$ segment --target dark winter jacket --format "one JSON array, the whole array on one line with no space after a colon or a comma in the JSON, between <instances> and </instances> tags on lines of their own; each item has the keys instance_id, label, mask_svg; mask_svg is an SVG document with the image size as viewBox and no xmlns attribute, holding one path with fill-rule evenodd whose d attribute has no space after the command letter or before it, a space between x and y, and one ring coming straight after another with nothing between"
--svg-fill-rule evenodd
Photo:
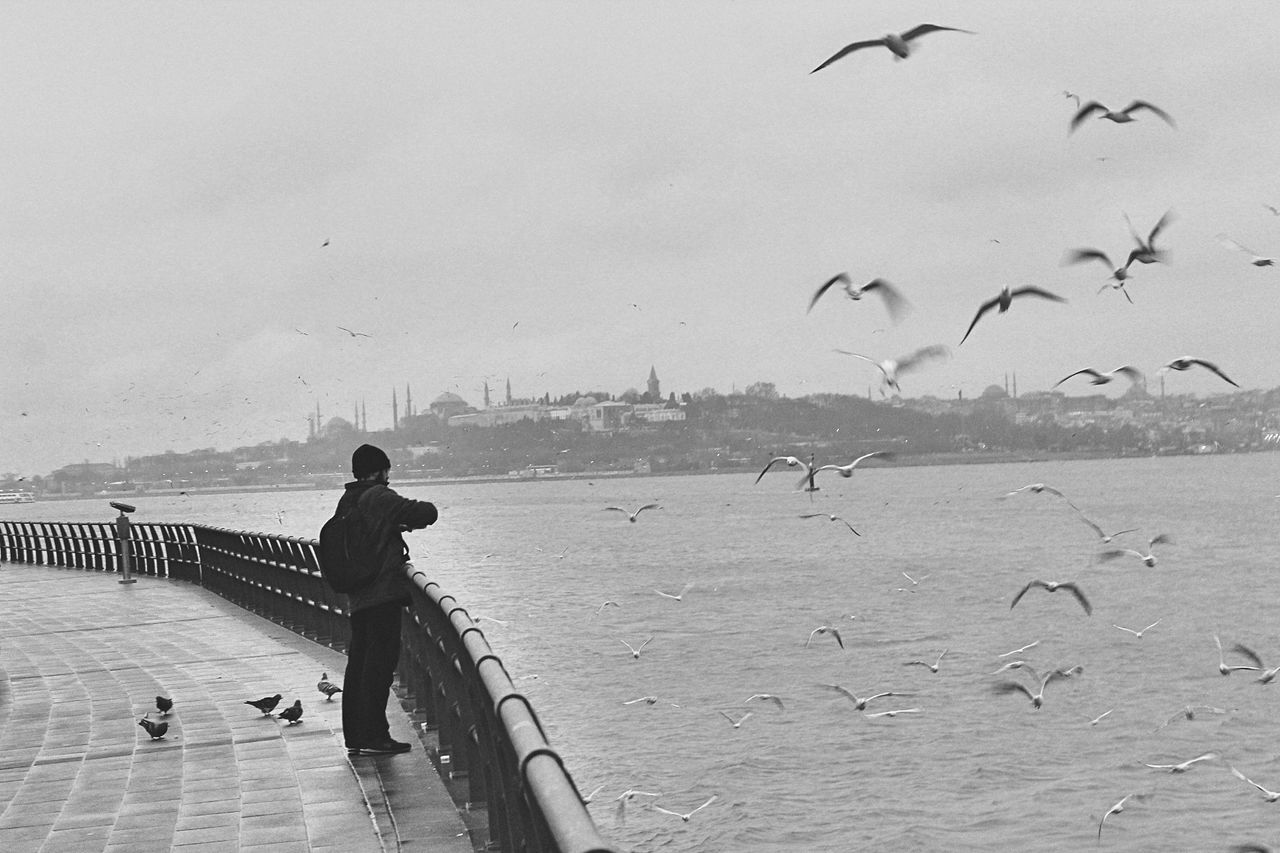
<instances>
[{"instance_id":1,"label":"dark winter jacket","mask_svg":"<svg viewBox=\"0 0 1280 853\"><path fill-rule=\"evenodd\" d=\"M409 560L408 549L401 535L403 531L418 529L433 524L438 518L437 508L430 502L409 499L401 496L386 485L370 481L355 481L345 484L345 491L338 504L337 511L342 513L368 490L369 496L361 502L361 512L377 526L377 538L383 543L379 558L381 567L373 582L364 588L348 593L349 609L352 613L389 602L410 603L410 582L401 567Z\"/></svg>"}]
</instances>

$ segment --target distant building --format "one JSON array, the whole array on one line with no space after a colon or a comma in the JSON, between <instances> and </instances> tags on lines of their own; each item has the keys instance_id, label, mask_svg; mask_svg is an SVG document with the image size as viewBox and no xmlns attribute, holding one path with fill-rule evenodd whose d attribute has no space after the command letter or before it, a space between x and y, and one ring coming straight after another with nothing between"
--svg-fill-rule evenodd
<instances>
[{"instance_id":1,"label":"distant building","mask_svg":"<svg viewBox=\"0 0 1280 853\"><path fill-rule=\"evenodd\" d=\"M451 417L465 413L470 407L462 397L449 392L444 392L429 404L429 410L443 421L447 421Z\"/></svg>"}]
</instances>

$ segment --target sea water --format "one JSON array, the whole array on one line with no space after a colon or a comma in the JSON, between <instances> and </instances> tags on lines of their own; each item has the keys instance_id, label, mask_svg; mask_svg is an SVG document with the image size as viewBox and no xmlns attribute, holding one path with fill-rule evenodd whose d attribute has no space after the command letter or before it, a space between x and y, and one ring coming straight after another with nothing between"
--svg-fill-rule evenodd
<instances>
[{"instance_id":1,"label":"sea water","mask_svg":"<svg viewBox=\"0 0 1280 853\"><path fill-rule=\"evenodd\" d=\"M438 504L440 522L408 536L413 558L472 614L531 702L582 793L601 788L588 806L602 832L621 849L636 851L1097 850L1100 818L1122 796L1139 794L1102 826L1102 850L1217 850L1248 841L1280 842L1280 808L1228 772L1229 764L1269 788L1280 789L1276 720L1280 681L1260 685L1249 671L1220 676L1215 633L1228 651L1238 641L1280 667L1280 628L1270 609L1279 596L1280 453L985 465L860 467L849 480L825 472L815 493L795 491L795 471L774 469L756 484L755 474L406 486L401 493ZM335 491L136 497L135 521L180 521L314 538L339 496ZM77 521L111 519L105 498L5 507L4 518ZM998 682L1019 679L1036 692L1027 670L994 672L1014 659L1037 671L1081 665L1084 673L1048 684L1039 710L1022 693L997 694ZM1069 592L1033 588L1011 609L1014 595L1032 579L1077 582L1093 606L1090 617ZM1154 568L1131 556L1100 562L1098 552L1123 546L1147 553L1149 538L1164 533L1174 542L1155 546ZM889 690L911 695L879 698L860 713L831 683L863 696ZM1210 751L1221 756L1178 774L1145 766L1180 762ZM1103 545L1081 515L1110 531L1139 528ZM1068 500L1046 493L1005 493L1037 481L1053 486ZM713 796L717 799L686 822L645 805L687 813ZM631 788L661 794L635 798L619 813L617 796ZM654 502L635 522L605 506L635 507ZM913 708L915 713L869 719L866 713ZM908 660L934 661L946 649L936 674ZM1160 620L1139 639L1115 625L1139 629ZM651 638L638 659L627 649ZM777 695L783 706L748 696Z\"/></svg>"}]
</instances>

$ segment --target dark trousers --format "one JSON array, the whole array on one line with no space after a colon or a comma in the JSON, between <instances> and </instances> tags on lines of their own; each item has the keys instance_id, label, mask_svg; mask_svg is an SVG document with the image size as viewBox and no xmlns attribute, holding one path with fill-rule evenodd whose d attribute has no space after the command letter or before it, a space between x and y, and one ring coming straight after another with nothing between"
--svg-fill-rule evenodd
<instances>
[{"instance_id":1,"label":"dark trousers","mask_svg":"<svg viewBox=\"0 0 1280 853\"><path fill-rule=\"evenodd\" d=\"M386 717L386 707L401 649L401 603L389 602L350 614L351 637L343 686L342 713L345 742L349 748L376 744L389 738L389 724Z\"/></svg>"}]
</instances>

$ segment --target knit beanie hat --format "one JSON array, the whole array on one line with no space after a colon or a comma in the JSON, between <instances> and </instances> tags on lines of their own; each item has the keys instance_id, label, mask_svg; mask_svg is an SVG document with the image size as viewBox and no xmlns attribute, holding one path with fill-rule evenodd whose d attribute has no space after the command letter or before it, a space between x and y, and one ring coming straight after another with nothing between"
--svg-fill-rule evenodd
<instances>
[{"instance_id":1,"label":"knit beanie hat","mask_svg":"<svg viewBox=\"0 0 1280 853\"><path fill-rule=\"evenodd\" d=\"M384 451L370 444L363 444L354 451L352 458L352 473L356 479L361 479L371 474L390 468L392 464Z\"/></svg>"}]
</instances>

